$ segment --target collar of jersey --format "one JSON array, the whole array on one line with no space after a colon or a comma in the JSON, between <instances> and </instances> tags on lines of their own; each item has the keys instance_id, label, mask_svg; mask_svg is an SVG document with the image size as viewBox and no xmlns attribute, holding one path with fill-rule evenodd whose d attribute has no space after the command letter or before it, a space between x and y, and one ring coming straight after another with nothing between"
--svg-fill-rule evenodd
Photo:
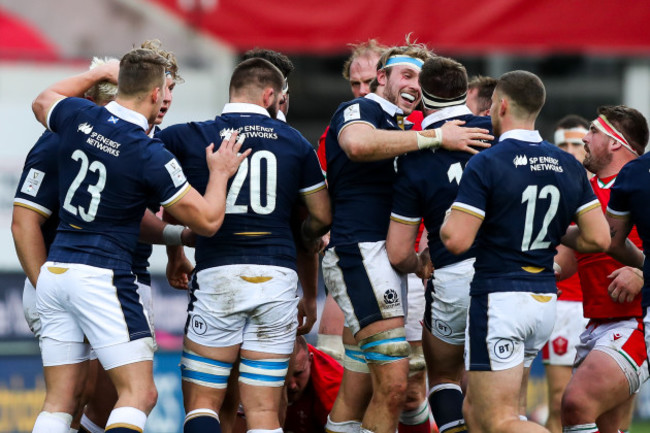
<instances>
[{"instance_id":1,"label":"collar of jersey","mask_svg":"<svg viewBox=\"0 0 650 433\"><path fill-rule=\"evenodd\" d=\"M222 114L233 113L239 113L256 114L265 115L266 117L270 117L269 112L264 108L256 104L246 103L227 103L224 107Z\"/></svg>"},{"instance_id":2,"label":"collar of jersey","mask_svg":"<svg viewBox=\"0 0 650 433\"><path fill-rule=\"evenodd\" d=\"M378 103L386 113L393 117L398 114L401 115L403 114L403 111L396 105L381 97L374 93L369 93L364 97Z\"/></svg>"},{"instance_id":3,"label":"collar of jersey","mask_svg":"<svg viewBox=\"0 0 650 433\"><path fill-rule=\"evenodd\" d=\"M137 112L127 108L121 105L114 101L112 101L105 106L105 107L110 113L126 121L134 124L141 127L145 131L149 130L149 125L148 121L145 116Z\"/></svg>"},{"instance_id":4,"label":"collar of jersey","mask_svg":"<svg viewBox=\"0 0 650 433\"><path fill-rule=\"evenodd\" d=\"M601 179L596 176L593 177L595 177L597 182L600 189L607 189L611 188L614 184L618 173L611 176Z\"/></svg>"},{"instance_id":5,"label":"collar of jersey","mask_svg":"<svg viewBox=\"0 0 650 433\"><path fill-rule=\"evenodd\" d=\"M514 129L506 132L502 134L499 138L499 142L508 139L513 139L533 143L538 143L543 141L541 136L537 130L532 130Z\"/></svg>"},{"instance_id":6,"label":"collar of jersey","mask_svg":"<svg viewBox=\"0 0 650 433\"><path fill-rule=\"evenodd\" d=\"M441 109L427 116L422 122L422 129L426 129L429 125L445 120L465 115L469 115L473 114L469 108L465 104L442 108Z\"/></svg>"}]
</instances>

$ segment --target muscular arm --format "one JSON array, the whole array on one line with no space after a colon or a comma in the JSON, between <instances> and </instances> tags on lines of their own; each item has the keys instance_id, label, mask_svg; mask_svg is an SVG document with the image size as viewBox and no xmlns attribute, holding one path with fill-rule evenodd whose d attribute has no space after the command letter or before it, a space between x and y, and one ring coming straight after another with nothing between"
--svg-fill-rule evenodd
<instances>
[{"instance_id":1,"label":"muscular arm","mask_svg":"<svg viewBox=\"0 0 650 433\"><path fill-rule=\"evenodd\" d=\"M417 235L418 229L418 225L412 224L406 224L391 220L388 231L386 243L386 248L389 260L392 266L399 271L403 273L413 273L417 271L420 264L419 256L414 249L414 245Z\"/></svg>"},{"instance_id":2,"label":"muscular arm","mask_svg":"<svg viewBox=\"0 0 650 433\"><path fill-rule=\"evenodd\" d=\"M560 281L570 277L577 272L577 261L573 250L563 245L558 245L557 249L557 253L553 261L558 264L561 268L559 274L555 276L557 280Z\"/></svg>"},{"instance_id":3,"label":"muscular arm","mask_svg":"<svg viewBox=\"0 0 650 433\"><path fill-rule=\"evenodd\" d=\"M327 189L323 189L313 193L303 196L303 201L307 209L308 215L302 224L301 233L304 242L307 247L312 243L320 238L328 232L331 225L332 220L330 199Z\"/></svg>"},{"instance_id":4,"label":"muscular arm","mask_svg":"<svg viewBox=\"0 0 650 433\"><path fill-rule=\"evenodd\" d=\"M47 258L45 242L42 234L41 227L48 218L30 209L20 206L14 206L13 211L11 228L17 255L24 271L31 284L35 287L41 267L45 262Z\"/></svg>"},{"instance_id":5,"label":"muscular arm","mask_svg":"<svg viewBox=\"0 0 650 433\"><path fill-rule=\"evenodd\" d=\"M472 245L475 239L479 229L483 221L481 218L459 210L452 209L445 219L440 231L440 237L447 250L456 255L466 252Z\"/></svg>"},{"instance_id":6,"label":"muscular arm","mask_svg":"<svg viewBox=\"0 0 650 433\"><path fill-rule=\"evenodd\" d=\"M607 253L616 260L626 265L642 269L644 260L644 253L627 238L633 226L629 217L620 217L607 214L606 219L610 229L611 243Z\"/></svg>"},{"instance_id":7,"label":"muscular arm","mask_svg":"<svg viewBox=\"0 0 650 433\"><path fill-rule=\"evenodd\" d=\"M39 94L32 104L32 109L38 121L47 128L47 117L50 110L55 102L66 97L83 96L83 93L97 83L104 81L109 81L112 83L117 83L119 68L119 62L115 61L111 61L78 75L60 81L52 85Z\"/></svg>"},{"instance_id":8,"label":"muscular arm","mask_svg":"<svg viewBox=\"0 0 650 433\"><path fill-rule=\"evenodd\" d=\"M409 152L419 150L417 134L427 137L436 137L437 132L433 130L427 130L418 132L412 131L390 131L376 129L366 123L353 123L341 130L339 137L339 144L350 160L360 162L388 159ZM490 145L480 140L492 140L493 138L486 129L476 128L465 128L458 126L464 122L456 121L450 121L441 127L442 135L442 147L449 150L460 150L477 154L477 150L468 146L483 147L489 147Z\"/></svg>"},{"instance_id":9,"label":"muscular arm","mask_svg":"<svg viewBox=\"0 0 650 433\"><path fill-rule=\"evenodd\" d=\"M602 252L607 250L611 242L607 222L600 208L601 207L597 207L582 213L577 217L576 226L571 226L561 240L562 244L582 253L589 253Z\"/></svg>"}]
</instances>

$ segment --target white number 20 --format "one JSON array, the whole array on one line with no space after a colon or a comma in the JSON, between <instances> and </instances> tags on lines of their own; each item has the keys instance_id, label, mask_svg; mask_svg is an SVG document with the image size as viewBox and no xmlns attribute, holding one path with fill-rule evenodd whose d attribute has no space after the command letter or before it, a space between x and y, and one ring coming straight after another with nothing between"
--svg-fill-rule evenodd
<instances>
[{"instance_id":1,"label":"white number 20","mask_svg":"<svg viewBox=\"0 0 650 433\"><path fill-rule=\"evenodd\" d=\"M76 176L70 186L65 197L63 208L67 211L74 215L78 214L85 222L91 222L95 219L101 198L101 193L105 187L106 179L106 168L101 162L95 161L89 164L89 160L85 153L80 150L75 150L71 156L72 159L81 163L79 170ZM81 206L76 207L72 205L72 199L77 190L87 175L88 171L96 172L98 175L97 183L93 185L88 185L87 189L91 196L91 200L87 211Z\"/></svg>"},{"instance_id":2,"label":"white number 20","mask_svg":"<svg viewBox=\"0 0 650 433\"><path fill-rule=\"evenodd\" d=\"M277 161L275 155L271 152L264 150L253 153L250 159L250 177L249 181L250 189L250 207L256 214L266 215L270 214L275 210L277 194ZM249 162L246 158L242 162L237 172L234 177L226 198L226 214L238 214L247 213L248 209L248 205L244 204L238 205L236 202L246 178L249 173ZM265 182L266 190L266 196L265 205L262 205L261 192L262 182ZM266 164L266 179L262 179L261 172L261 162L263 159Z\"/></svg>"},{"instance_id":3,"label":"white number 20","mask_svg":"<svg viewBox=\"0 0 650 433\"><path fill-rule=\"evenodd\" d=\"M522 203L527 203L526 209L525 224L521 250L524 251L547 248L550 244L550 241L543 241L547 234L548 228L554 217L557 212L560 197L560 193L557 187L553 185L547 185L542 188L538 197L537 193L538 187L535 185L529 185L522 194ZM550 196L550 204L542 222L542 226L532 244L531 243L536 204L538 199L545 199Z\"/></svg>"}]
</instances>

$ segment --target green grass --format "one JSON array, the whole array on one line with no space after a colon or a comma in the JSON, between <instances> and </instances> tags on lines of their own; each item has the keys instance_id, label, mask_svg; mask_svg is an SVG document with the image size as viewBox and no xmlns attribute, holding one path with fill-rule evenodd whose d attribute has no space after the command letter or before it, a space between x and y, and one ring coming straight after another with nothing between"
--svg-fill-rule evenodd
<instances>
[{"instance_id":1,"label":"green grass","mask_svg":"<svg viewBox=\"0 0 650 433\"><path fill-rule=\"evenodd\" d=\"M640 421L636 422L633 422L630 431L630 433L650 433L650 421Z\"/></svg>"}]
</instances>

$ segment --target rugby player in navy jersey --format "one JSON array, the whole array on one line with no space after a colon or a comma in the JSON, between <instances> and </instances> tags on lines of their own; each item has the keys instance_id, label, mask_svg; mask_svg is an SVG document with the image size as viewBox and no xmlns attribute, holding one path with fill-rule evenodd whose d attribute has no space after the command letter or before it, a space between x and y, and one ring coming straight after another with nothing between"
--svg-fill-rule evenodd
<instances>
[{"instance_id":1,"label":"rugby player in navy jersey","mask_svg":"<svg viewBox=\"0 0 650 433\"><path fill-rule=\"evenodd\" d=\"M118 81L118 67L114 63L56 83L39 94L31 106L38 121L60 136L58 153L60 202L60 222L46 262L41 268L37 283L37 309L42 325L41 343L46 389L45 403L32 431L62 433L67 432L85 380L89 348L93 348L117 389L118 399L105 428L116 433L142 431L147 417L157 398L152 369L153 341L149 325L138 296L132 269L132 256L138 237L140 223L147 205L153 199L158 200L175 217L198 233L209 235L217 231L223 220L227 180L247 154L237 155L240 146L233 137L215 153L210 145L206 150L211 170L209 186L204 198L188 184L178 163L162 144L149 138L145 132L159 113L163 98L167 60L150 50L134 49L120 60L118 91L115 101L102 108L87 100L65 96L79 94L101 80Z\"/></svg>"},{"instance_id":2,"label":"rugby player in navy jersey","mask_svg":"<svg viewBox=\"0 0 650 433\"><path fill-rule=\"evenodd\" d=\"M397 161L397 177L394 188L392 213L385 247L392 265L400 272L425 274L430 257L435 271L427 286L424 322L423 343L430 389L429 404L440 433L465 431L462 409L463 396L460 385L464 369L463 356L467 311L469 304L469 286L473 275L474 249L459 256L453 255L446 250L438 235L446 212L455 199L464 167L472 155L465 152L456 152L440 149L436 151L425 150L400 156ZM452 59L441 57L435 57L424 62L419 78L425 117L422 124L423 129L438 128L449 120L460 119L467 125L492 130L490 117L473 115L465 103L467 95L467 74L464 66ZM413 247L420 223L423 216L428 235L428 253L417 254Z\"/></svg>"},{"instance_id":3,"label":"rugby player in navy jersey","mask_svg":"<svg viewBox=\"0 0 650 433\"><path fill-rule=\"evenodd\" d=\"M610 245L606 223L582 166L575 158L543 140L535 128L535 120L545 101L545 89L540 79L528 71L512 71L500 77L492 97L490 112L494 134L500 138L495 146L471 158L464 171L457 196L441 229L440 236L446 248L453 254L463 254L476 242L475 274L471 284L465 352L465 366L468 373L468 382L463 411L468 430L474 432L549 432L545 427L520 418L520 399L525 393L525 386L532 361L551 333L555 319L556 286L553 265L554 251L573 219L582 230L576 242L578 249L587 252L604 250Z\"/></svg>"},{"instance_id":4,"label":"rugby player in navy jersey","mask_svg":"<svg viewBox=\"0 0 650 433\"><path fill-rule=\"evenodd\" d=\"M578 270L582 287L584 316L590 320L580 337L573 374L562 399L562 422L565 432L615 432L629 426L629 415L636 393L648 377L647 355L642 322L643 312L641 296L637 296L644 284L640 270L624 266L619 262L604 254L577 254ZM603 106L598 109L599 116L589 124L589 130L583 138L586 153L583 164L594 176L591 180L592 187L601 204L601 208L604 213L608 205L617 210L614 190L641 191L647 186L641 177L620 177L628 166L634 167L637 157L643 153L648 141L648 130L646 119L638 111L626 106ZM631 266L640 266L642 255L637 248L642 246L641 227L615 227L611 251L622 249L637 252ZM626 205L635 206L631 195L624 196ZM643 223L643 217L634 221ZM624 260L622 264L630 264L629 260Z\"/></svg>"},{"instance_id":5,"label":"rugby player in navy jersey","mask_svg":"<svg viewBox=\"0 0 650 433\"><path fill-rule=\"evenodd\" d=\"M289 357L293 350L297 326L297 299L296 249L290 225L292 208L299 200L304 203L309 214L300 229L301 241L315 253L321 236L329 229L331 218L329 198L315 152L300 133L276 118L282 98L283 78L280 70L264 59L252 58L239 64L232 74L230 85L230 102L214 120L170 126L158 135L187 171L190 183L203 190L208 175L203 148L213 137L239 132L243 148L252 151L232 180L228 190L225 221L219 232L213 237L198 236L195 247L196 269L192 283L181 366L186 417L184 432L221 431L218 413L225 397L227 381L234 363L239 358L239 387L249 431L266 432L282 431L278 414ZM305 291L299 303L311 305L305 311L315 311L316 294Z\"/></svg>"},{"instance_id":6,"label":"rugby player in navy jersey","mask_svg":"<svg viewBox=\"0 0 650 433\"><path fill-rule=\"evenodd\" d=\"M389 222L394 175L393 158L406 152L427 148L443 146L476 153L469 145L488 146L479 139L491 139L486 130L478 128L461 128L458 121L449 122L437 129L419 132L400 130L404 119L420 102L418 76L423 62L432 56L426 47L411 44L386 50L378 66L376 92L340 105L333 117L325 143L328 169L328 186L332 200L333 216L330 245L323 260L323 272L325 283L344 313L347 327L343 336L346 347L344 379L326 428L330 432L358 431L360 423L363 431L394 432L404 402L408 371L409 345L405 339L404 318L401 289L403 280L391 267L385 249L385 240Z\"/></svg>"}]
</instances>

